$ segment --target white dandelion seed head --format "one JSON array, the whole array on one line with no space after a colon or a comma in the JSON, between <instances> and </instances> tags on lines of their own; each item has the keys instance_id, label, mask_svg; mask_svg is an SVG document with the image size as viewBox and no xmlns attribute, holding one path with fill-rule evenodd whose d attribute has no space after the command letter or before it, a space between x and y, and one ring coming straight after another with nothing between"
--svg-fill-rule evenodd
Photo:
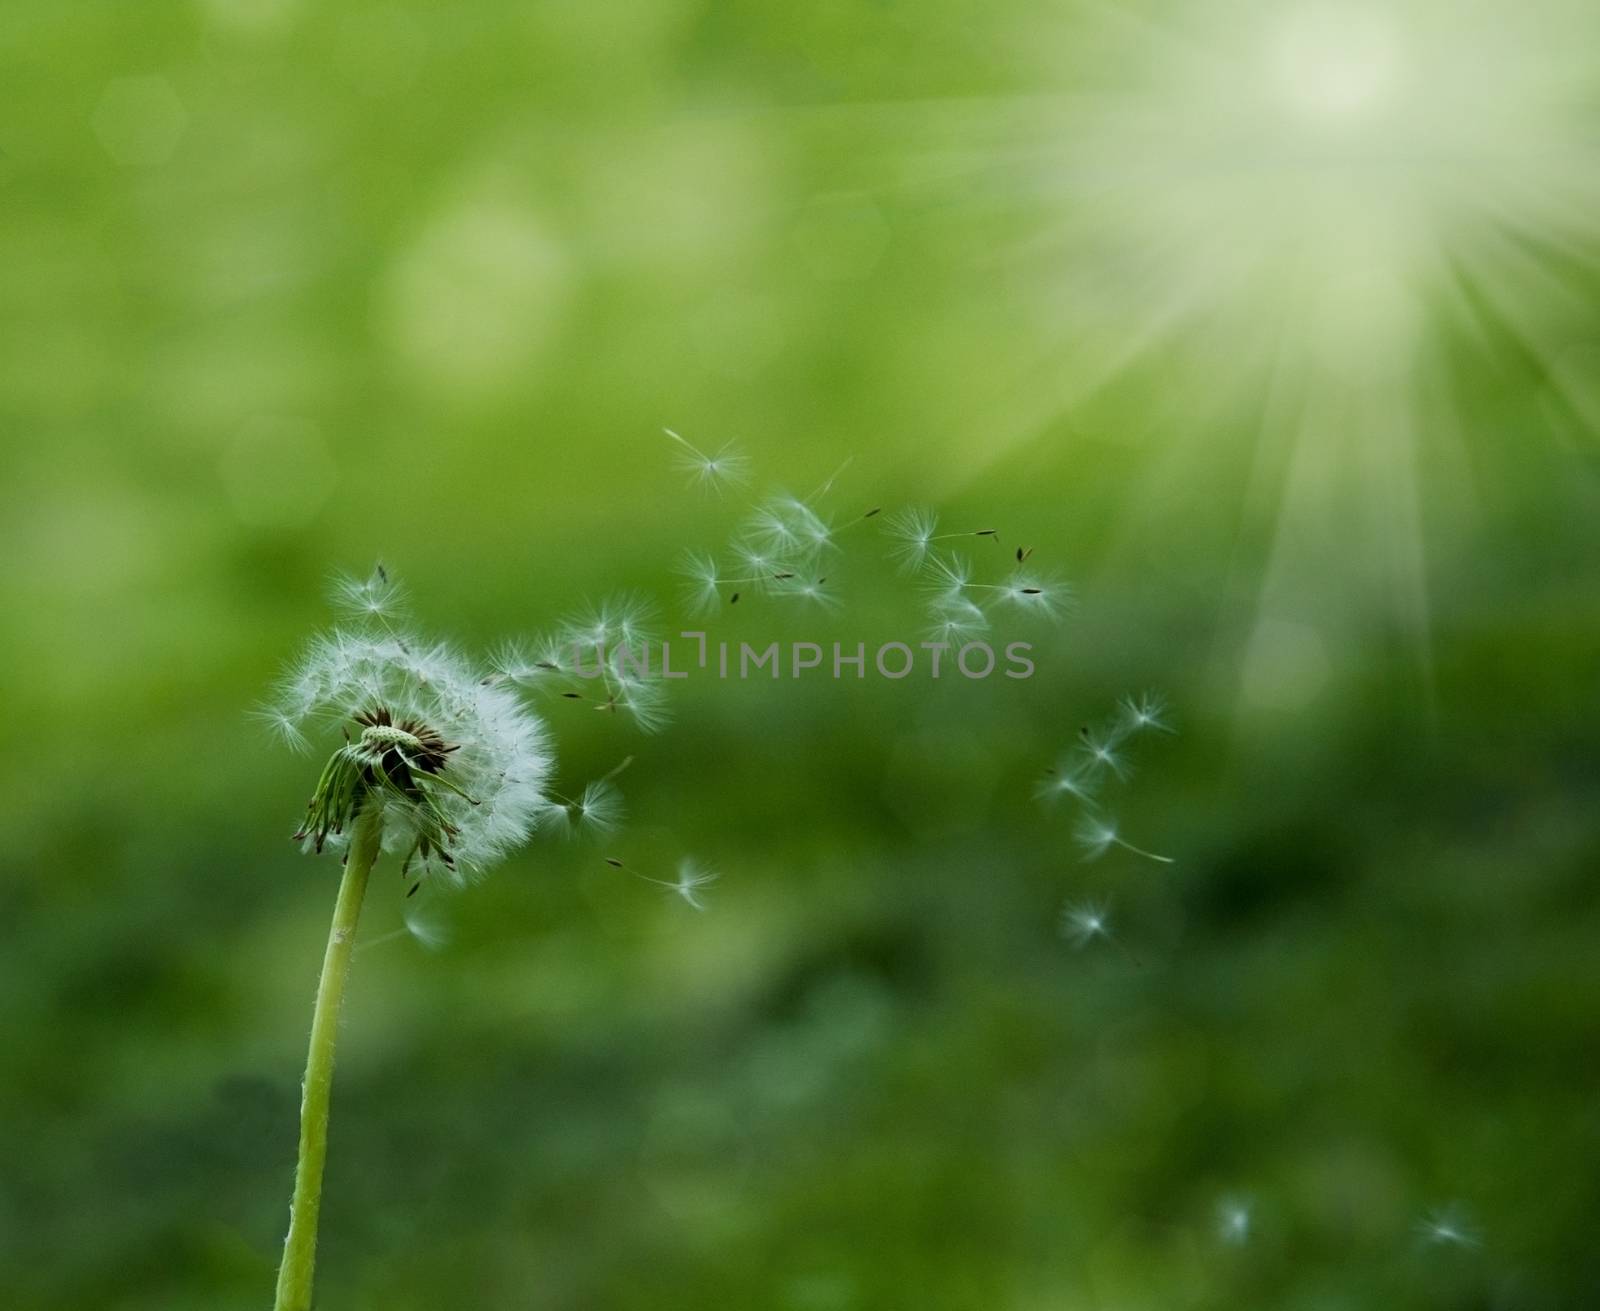
<instances>
[{"instance_id":1,"label":"white dandelion seed head","mask_svg":"<svg viewBox=\"0 0 1600 1311\"><path fill-rule=\"evenodd\" d=\"M1110 937L1110 918L1109 905L1103 902L1083 901L1067 903L1062 909L1059 926L1061 934L1074 948L1081 950L1097 939Z\"/></svg>"},{"instance_id":2,"label":"white dandelion seed head","mask_svg":"<svg viewBox=\"0 0 1600 1311\"><path fill-rule=\"evenodd\" d=\"M432 774L443 783L428 790L435 807L451 831L447 851L424 852L420 868L458 880L482 873L526 840L546 802L543 787L553 761L545 725L509 684L449 645L394 630L384 625L340 629L315 637L283 679L271 708L280 736L320 726L333 742L341 741L332 729L336 723L375 750L399 752L395 759L406 760L421 725L449 747ZM374 791L383 800L385 849L406 854L416 845L422 820L417 805L395 788ZM354 726L357 716L378 716L396 729ZM343 835L334 833L329 844L339 846Z\"/></svg>"}]
</instances>

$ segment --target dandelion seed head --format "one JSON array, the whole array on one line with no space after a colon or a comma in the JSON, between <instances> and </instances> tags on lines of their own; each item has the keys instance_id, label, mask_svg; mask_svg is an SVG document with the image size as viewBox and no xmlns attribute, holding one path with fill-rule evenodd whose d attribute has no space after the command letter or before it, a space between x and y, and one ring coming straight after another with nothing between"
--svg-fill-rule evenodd
<instances>
[{"instance_id":1,"label":"dandelion seed head","mask_svg":"<svg viewBox=\"0 0 1600 1311\"><path fill-rule=\"evenodd\" d=\"M485 871L526 839L545 802L543 787L552 759L545 725L509 685L450 645L392 629L385 618L315 636L279 685L278 695L266 712L303 734L315 724L337 743L349 735L348 753L384 810L384 849L420 858L420 870L459 880ZM339 847L346 835L338 831L322 834L331 846Z\"/></svg>"}]
</instances>

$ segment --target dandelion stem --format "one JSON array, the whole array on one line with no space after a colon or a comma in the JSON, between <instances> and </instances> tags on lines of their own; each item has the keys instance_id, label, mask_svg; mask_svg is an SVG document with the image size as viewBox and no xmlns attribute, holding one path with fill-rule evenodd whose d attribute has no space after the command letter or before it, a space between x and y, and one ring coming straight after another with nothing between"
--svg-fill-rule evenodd
<instances>
[{"instance_id":1,"label":"dandelion stem","mask_svg":"<svg viewBox=\"0 0 1600 1311\"><path fill-rule=\"evenodd\" d=\"M381 849L382 808L375 804L366 806L354 820L351 842L339 889L315 1003L302 1101L299 1151L290 1222L278 1278L275 1311L311 1311L315 1256L338 1022L358 921L368 878Z\"/></svg>"}]
</instances>

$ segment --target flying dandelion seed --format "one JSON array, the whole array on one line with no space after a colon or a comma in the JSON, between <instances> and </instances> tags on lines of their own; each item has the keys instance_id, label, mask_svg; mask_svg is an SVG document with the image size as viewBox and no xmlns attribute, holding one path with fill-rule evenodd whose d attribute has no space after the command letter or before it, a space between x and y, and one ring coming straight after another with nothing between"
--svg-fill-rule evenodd
<instances>
[{"instance_id":1,"label":"flying dandelion seed","mask_svg":"<svg viewBox=\"0 0 1600 1311\"><path fill-rule=\"evenodd\" d=\"M1121 748L1122 736L1116 729L1095 731L1085 727L1080 734L1079 752L1087 769L1106 772L1120 780L1127 780L1133 772L1133 766Z\"/></svg>"},{"instance_id":2,"label":"flying dandelion seed","mask_svg":"<svg viewBox=\"0 0 1600 1311\"><path fill-rule=\"evenodd\" d=\"M406 594L404 589L380 563L363 579L343 574L335 574L330 587L331 600L337 612L346 618L394 621L404 617L406 610Z\"/></svg>"},{"instance_id":3,"label":"flying dandelion seed","mask_svg":"<svg viewBox=\"0 0 1600 1311\"><path fill-rule=\"evenodd\" d=\"M714 453L706 453L673 430L664 428L663 433L679 447L677 466L689 476L691 485L704 490L721 491L746 483L749 478L750 460L731 442L726 443Z\"/></svg>"},{"instance_id":4,"label":"flying dandelion seed","mask_svg":"<svg viewBox=\"0 0 1600 1311\"><path fill-rule=\"evenodd\" d=\"M568 836L587 835L602 836L614 832L622 820L624 808L620 790L607 778L587 783L579 796L574 799L552 791L551 796L554 803L548 810L549 821Z\"/></svg>"},{"instance_id":5,"label":"flying dandelion seed","mask_svg":"<svg viewBox=\"0 0 1600 1311\"><path fill-rule=\"evenodd\" d=\"M1428 1245L1469 1249L1481 1246L1481 1238L1459 1204L1452 1204L1430 1210L1419 1220L1416 1227L1419 1235Z\"/></svg>"},{"instance_id":6,"label":"flying dandelion seed","mask_svg":"<svg viewBox=\"0 0 1600 1311\"><path fill-rule=\"evenodd\" d=\"M1081 950L1098 939L1109 939L1110 933L1109 907L1103 902L1086 902L1068 903L1062 910L1060 920L1060 934L1075 948Z\"/></svg>"},{"instance_id":7,"label":"flying dandelion seed","mask_svg":"<svg viewBox=\"0 0 1600 1311\"><path fill-rule=\"evenodd\" d=\"M663 879L637 871L618 857L607 857L604 863L613 868L631 874L635 877L668 891L696 911L702 911L706 908L700 894L705 888L718 881L720 875L707 869L690 856L680 860L674 879Z\"/></svg>"},{"instance_id":8,"label":"flying dandelion seed","mask_svg":"<svg viewBox=\"0 0 1600 1311\"><path fill-rule=\"evenodd\" d=\"M1131 734L1148 731L1170 734L1175 732L1168 719L1168 708L1165 699L1151 691L1137 696L1124 696L1119 703L1120 728L1126 733Z\"/></svg>"},{"instance_id":9,"label":"flying dandelion seed","mask_svg":"<svg viewBox=\"0 0 1600 1311\"><path fill-rule=\"evenodd\" d=\"M1164 864L1173 864L1172 858L1160 855L1131 844L1121 837L1115 820L1101 815L1086 814L1080 820L1073 833L1086 862L1098 861L1114 846L1149 860Z\"/></svg>"},{"instance_id":10,"label":"flying dandelion seed","mask_svg":"<svg viewBox=\"0 0 1600 1311\"><path fill-rule=\"evenodd\" d=\"M1073 760L1051 770L1036 784L1034 794L1037 799L1048 803L1057 802L1066 797L1071 797L1084 804L1093 802L1101 787L1100 777L1094 772L1083 767L1080 762Z\"/></svg>"},{"instance_id":11,"label":"flying dandelion seed","mask_svg":"<svg viewBox=\"0 0 1600 1311\"><path fill-rule=\"evenodd\" d=\"M1242 1246L1250 1240L1252 1227L1252 1203L1247 1199L1225 1196L1216 1206L1215 1229L1218 1240L1231 1246Z\"/></svg>"}]
</instances>

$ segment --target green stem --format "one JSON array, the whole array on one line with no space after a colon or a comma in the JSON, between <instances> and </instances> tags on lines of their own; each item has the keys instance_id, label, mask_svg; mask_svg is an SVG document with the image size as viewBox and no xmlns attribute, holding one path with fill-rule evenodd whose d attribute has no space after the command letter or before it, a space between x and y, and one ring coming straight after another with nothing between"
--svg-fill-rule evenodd
<instances>
[{"instance_id":1,"label":"green stem","mask_svg":"<svg viewBox=\"0 0 1600 1311\"><path fill-rule=\"evenodd\" d=\"M368 877L381 849L382 807L374 803L362 809L356 817L336 903L315 1004L303 1090L298 1159L289 1228L277 1284L275 1311L311 1311L316 1245L339 1014Z\"/></svg>"}]
</instances>

